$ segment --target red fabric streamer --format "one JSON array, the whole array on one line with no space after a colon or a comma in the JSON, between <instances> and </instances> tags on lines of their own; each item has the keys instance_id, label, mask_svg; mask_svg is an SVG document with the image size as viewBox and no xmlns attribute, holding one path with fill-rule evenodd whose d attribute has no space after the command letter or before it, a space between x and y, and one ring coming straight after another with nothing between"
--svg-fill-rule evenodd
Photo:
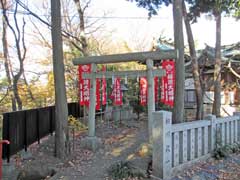
<instances>
[{"instance_id":1,"label":"red fabric streamer","mask_svg":"<svg viewBox=\"0 0 240 180\"><path fill-rule=\"evenodd\" d=\"M91 65L89 64L87 65L80 65L78 69L79 73L79 84L80 100L80 105L82 105L89 106L90 94L90 79L83 79L82 77L82 73L90 73L91 71Z\"/></svg>"},{"instance_id":2,"label":"red fabric streamer","mask_svg":"<svg viewBox=\"0 0 240 180\"><path fill-rule=\"evenodd\" d=\"M140 104L144 106L147 104L147 97L148 91L147 92L148 88L147 78L145 77L141 77L140 80Z\"/></svg>"},{"instance_id":3,"label":"red fabric streamer","mask_svg":"<svg viewBox=\"0 0 240 180\"><path fill-rule=\"evenodd\" d=\"M112 94L113 96L113 101L114 105L122 105L123 101L122 103L122 97L121 84L121 80L118 76L117 78L115 78L114 82L114 86Z\"/></svg>"},{"instance_id":4,"label":"red fabric streamer","mask_svg":"<svg viewBox=\"0 0 240 180\"><path fill-rule=\"evenodd\" d=\"M161 94L161 100L163 103L172 107L174 106L174 102L175 84L175 62L173 60L169 60L167 61L163 61L162 63L162 67L166 72L166 77L165 75L162 79L162 90L163 90Z\"/></svg>"},{"instance_id":5,"label":"red fabric streamer","mask_svg":"<svg viewBox=\"0 0 240 180\"><path fill-rule=\"evenodd\" d=\"M102 80L102 105L106 105L107 103L107 82L105 77L103 77ZM103 72L106 72L106 66L103 66L102 69Z\"/></svg>"}]
</instances>

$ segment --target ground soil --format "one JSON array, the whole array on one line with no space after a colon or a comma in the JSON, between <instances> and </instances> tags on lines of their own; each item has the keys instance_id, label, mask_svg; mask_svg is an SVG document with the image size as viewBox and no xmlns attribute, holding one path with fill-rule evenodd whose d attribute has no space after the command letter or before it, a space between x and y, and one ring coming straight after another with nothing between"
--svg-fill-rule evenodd
<instances>
[{"instance_id":1,"label":"ground soil","mask_svg":"<svg viewBox=\"0 0 240 180\"><path fill-rule=\"evenodd\" d=\"M141 154L141 147L148 141L147 130L147 123L145 118L141 118L141 120L123 121L122 124L110 122L98 123L97 128L97 136L101 138L104 145L96 153L81 147L81 141L87 136L86 132L75 133L74 142L72 137L72 153L66 160L62 161L53 157L54 153L54 136L49 136L41 140L40 145L36 144L30 146L28 151L31 155L25 158L21 156L15 163L21 168L36 164L46 167L52 168L56 170L56 174L52 177L48 177L47 179L56 180L60 179L65 180L107 180L111 179L108 175L107 171L110 166L120 161L131 161L136 168L143 173L145 173L150 159L149 153ZM211 158L210 158L205 162L200 162L182 172L170 180L216 180L214 179L229 180L240 179L240 155L234 154L223 160L217 161Z\"/></svg>"},{"instance_id":2,"label":"ground soil","mask_svg":"<svg viewBox=\"0 0 240 180\"><path fill-rule=\"evenodd\" d=\"M147 152L144 157L139 155L139 148L148 141L147 130L147 124L145 120L133 121L123 121L121 124L112 122L98 123L96 134L101 138L103 145L96 153L81 147L81 141L87 136L87 132L75 132L74 142L71 134L72 143L71 147L72 149L72 153L65 161L61 161L53 157L54 153L54 136L49 136L43 139L39 145L35 144L29 147L29 152L31 153L31 157L25 158L21 158L20 165L23 167L30 163L30 164L37 163L54 168L58 172L50 179L53 180L57 179L86 180L94 180L109 179L107 172L110 166L120 161L131 161L135 167L145 174L150 157Z\"/></svg>"}]
</instances>

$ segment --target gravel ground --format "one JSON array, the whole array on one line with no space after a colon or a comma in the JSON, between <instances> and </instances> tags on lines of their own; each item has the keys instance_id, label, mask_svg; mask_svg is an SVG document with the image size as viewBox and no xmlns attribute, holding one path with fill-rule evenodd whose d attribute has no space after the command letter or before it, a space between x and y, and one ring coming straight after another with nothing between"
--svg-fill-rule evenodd
<instances>
[{"instance_id":1,"label":"gravel ground","mask_svg":"<svg viewBox=\"0 0 240 180\"><path fill-rule=\"evenodd\" d=\"M148 156L143 157L139 153L139 147L148 141L147 132L147 125L146 121L141 120L139 121L132 121L127 123L128 125L122 125L114 126L113 124L103 123L97 126L97 136L103 140L104 146L105 147L94 153L81 147L81 142L86 135L85 132L76 134L74 145L75 150L65 161L61 161L53 157L54 138L53 136L49 136L42 140L40 145L35 144L28 148L31 155L26 158L21 157L20 161L16 161L20 170L26 168L36 165L36 168L50 167L50 169L54 169L58 172L54 176L47 179L56 180L60 179L65 180L106 180L110 179L107 174L107 169L113 164L122 160L128 160L133 162L134 166L144 173L145 173L150 160ZM217 161L211 158L208 159L204 162L195 163L191 168L185 170L175 177L170 180L240 180L240 154L232 154L226 159Z\"/></svg>"},{"instance_id":2,"label":"gravel ground","mask_svg":"<svg viewBox=\"0 0 240 180\"><path fill-rule=\"evenodd\" d=\"M206 162L199 162L189 169L186 169L182 174L171 179L172 180L239 180L240 178L240 155L238 154L232 154L226 158L222 160L215 160L212 158L207 159Z\"/></svg>"},{"instance_id":3,"label":"gravel ground","mask_svg":"<svg viewBox=\"0 0 240 180\"><path fill-rule=\"evenodd\" d=\"M99 125L96 132L97 136L101 138L103 142L104 147L94 153L81 147L81 142L86 136L86 132L80 133L81 134L76 133L75 137L74 146L74 151L64 162L57 159L53 157L54 140L54 136L49 136L44 139L40 144L41 145L36 144L32 145L29 150L32 155L31 157L25 159L21 159L21 169L37 163L56 169L57 173L50 179L53 180L61 179L72 180L102 180L109 179L107 174L107 170L109 167L117 162L122 161L129 160L135 164L139 169L145 173L147 165L150 160L148 157L143 158L138 155L138 151L141 145L145 143L148 139L146 129L147 131L147 125L146 121L133 121L127 123L128 125L123 124L117 126L110 123L103 123Z\"/></svg>"}]
</instances>

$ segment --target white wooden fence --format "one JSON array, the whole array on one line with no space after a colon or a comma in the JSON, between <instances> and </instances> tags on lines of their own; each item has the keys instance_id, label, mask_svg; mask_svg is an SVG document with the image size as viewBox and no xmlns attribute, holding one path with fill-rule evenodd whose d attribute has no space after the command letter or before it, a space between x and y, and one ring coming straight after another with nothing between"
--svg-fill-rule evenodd
<instances>
[{"instance_id":1,"label":"white wooden fence","mask_svg":"<svg viewBox=\"0 0 240 180\"><path fill-rule=\"evenodd\" d=\"M209 115L205 120L202 120L177 124L172 124L172 116L171 112L163 111L159 111L157 112L153 112L153 172L154 176L162 178L170 177L175 169L178 169L182 166L202 157L209 155L216 146L217 143L220 143L221 145L232 144L238 141L240 137L240 113L235 113L234 116L222 118L217 118L213 115Z\"/></svg>"}]
</instances>

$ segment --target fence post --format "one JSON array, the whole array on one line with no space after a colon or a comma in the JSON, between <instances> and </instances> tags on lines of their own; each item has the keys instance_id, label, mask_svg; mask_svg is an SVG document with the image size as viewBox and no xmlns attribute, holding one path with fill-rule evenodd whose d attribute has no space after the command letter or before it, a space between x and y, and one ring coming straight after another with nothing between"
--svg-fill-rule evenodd
<instances>
[{"instance_id":1,"label":"fence post","mask_svg":"<svg viewBox=\"0 0 240 180\"><path fill-rule=\"evenodd\" d=\"M50 131L51 137L53 134L53 119L52 115L53 107L49 107L48 109L49 113L49 119Z\"/></svg>"},{"instance_id":2,"label":"fence post","mask_svg":"<svg viewBox=\"0 0 240 180\"><path fill-rule=\"evenodd\" d=\"M40 125L39 114L39 109L36 109L37 117L37 122L36 120L37 124L36 122L37 128L37 139L39 145L40 143L40 127L39 123Z\"/></svg>"},{"instance_id":3,"label":"fence post","mask_svg":"<svg viewBox=\"0 0 240 180\"><path fill-rule=\"evenodd\" d=\"M209 141L207 141L211 143L209 145L210 151L211 152L216 146L216 139L217 135L216 132L217 134L216 125L216 116L214 115L210 115L212 114L206 116L207 120L210 120L211 123L210 128L209 137Z\"/></svg>"},{"instance_id":4,"label":"fence post","mask_svg":"<svg viewBox=\"0 0 240 180\"><path fill-rule=\"evenodd\" d=\"M234 112L233 116L234 114L234 116L238 116L238 120L235 121L235 142L238 142L239 138L240 129L239 128L240 112Z\"/></svg>"},{"instance_id":5,"label":"fence post","mask_svg":"<svg viewBox=\"0 0 240 180\"><path fill-rule=\"evenodd\" d=\"M27 151L28 141L27 143L27 138L28 134L27 133L28 129L27 122L27 111L23 111L24 115L24 147L25 151Z\"/></svg>"},{"instance_id":6,"label":"fence post","mask_svg":"<svg viewBox=\"0 0 240 180\"><path fill-rule=\"evenodd\" d=\"M153 124L152 128L153 144L153 155L152 159L153 165L153 175L157 177L164 178L171 176L172 162L172 134L171 130L172 122L172 114L171 112L163 111L159 111L157 112L153 112Z\"/></svg>"}]
</instances>

